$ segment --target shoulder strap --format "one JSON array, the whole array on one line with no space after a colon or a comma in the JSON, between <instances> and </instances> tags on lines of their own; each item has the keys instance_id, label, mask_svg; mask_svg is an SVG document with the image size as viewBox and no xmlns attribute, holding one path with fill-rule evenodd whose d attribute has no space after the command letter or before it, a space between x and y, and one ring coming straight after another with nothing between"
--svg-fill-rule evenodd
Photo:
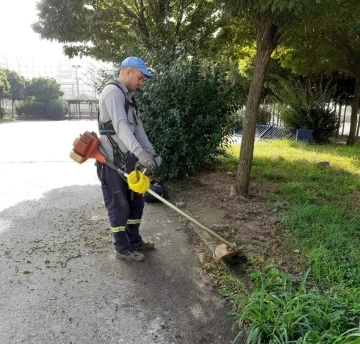
<instances>
[{"instance_id":1,"label":"shoulder strap","mask_svg":"<svg viewBox=\"0 0 360 344\"><path fill-rule=\"evenodd\" d=\"M116 133L113 127L112 122L111 120L105 123L101 122L100 119L100 109L98 109L98 123L99 131L100 135L106 135L113 149L114 160L117 155L121 156L123 162L127 158L128 154L128 153L124 154L120 149L118 145L114 139L110 136ZM106 85L113 85L115 86L124 94L125 102L124 106L126 114L128 115L129 107L130 103L127 97L125 92L118 83L109 81ZM132 101L134 102L134 106L136 107L135 100L132 96Z\"/></svg>"},{"instance_id":2,"label":"shoulder strap","mask_svg":"<svg viewBox=\"0 0 360 344\"><path fill-rule=\"evenodd\" d=\"M126 96L125 92L122 88L117 82L113 81L109 81L105 86L109 85L113 85L115 86L123 93L125 100L124 109L125 107L125 113L128 114L129 110L129 103L130 103ZM98 109L98 123L100 124L104 124L101 122L100 121L100 109ZM135 98L133 97L132 96L132 100L136 105L135 101ZM104 128L104 126L102 125L103 130Z\"/></svg>"},{"instance_id":3,"label":"shoulder strap","mask_svg":"<svg viewBox=\"0 0 360 344\"><path fill-rule=\"evenodd\" d=\"M125 92L119 84L115 82L108 82L107 85L113 85L115 86L124 94L125 102L124 106L126 114L128 114L129 108L129 101L127 97Z\"/></svg>"}]
</instances>

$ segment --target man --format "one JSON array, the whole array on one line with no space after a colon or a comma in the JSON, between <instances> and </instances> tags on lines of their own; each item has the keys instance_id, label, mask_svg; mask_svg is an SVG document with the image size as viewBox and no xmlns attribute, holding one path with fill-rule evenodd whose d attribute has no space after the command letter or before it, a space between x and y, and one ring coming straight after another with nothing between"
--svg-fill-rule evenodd
<instances>
[{"instance_id":1,"label":"man","mask_svg":"<svg viewBox=\"0 0 360 344\"><path fill-rule=\"evenodd\" d=\"M144 167L152 169L161 164L161 157L157 156L152 145L149 141L139 117L139 111L132 93L143 84L144 78L152 79L152 75L147 69L143 60L137 57L128 57L122 63L118 80L111 81L104 87L99 100L99 121L100 143L107 156L114 161L117 166L121 167L125 166L128 173L136 167L134 161L138 161ZM143 261L145 257L140 251L152 250L155 244L144 242L139 233L139 228L144 206L144 200L143 196L132 191L128 187L126 180L106 165L97 163L97 175L101 183L103 196L109 219L114 241L117 258L133 261Z\"/></svg>"}]
</instances>

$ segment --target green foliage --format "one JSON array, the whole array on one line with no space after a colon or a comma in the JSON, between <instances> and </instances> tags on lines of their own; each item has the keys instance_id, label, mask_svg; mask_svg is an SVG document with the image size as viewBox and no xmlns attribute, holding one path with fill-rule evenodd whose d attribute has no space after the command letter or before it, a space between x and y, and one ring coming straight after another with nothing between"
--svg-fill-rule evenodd
<instances>
[{"instance_id":1,"label":"green foliage","mask_svg":"<svg viewBox=\"0 0 360 344\"><path fill-rule=\"evenodd\" d=\"M40 78L34 78L29 81L26 86L24 93L26 97L32 97L35 101L45 103L51 102L50 101L59 99L59 97L63 95L60 84L56 80L52 78L38 77Z\"/></svg>"},{"instance_id":2,"label":"green foliage","mask_svg":"<svg viewBox=\"0 0 360 344\"><path fill-rule=\"evenodd\" d=\"M28 118L39 119L62 120L64 119L65 110L63 105L60 100L53 100L46 103L38 102L31 100L26 100L18 103L16 107L16 111L18 116Z\"/></svg>"},{"instance_id":3,"label":"green foliage","mask_svg":"<svg viewBox=\"0 0 360 344\"><path fill-rule=\"evenodd\" d=\"M323 106L318 106L313 108L302 108L297 110L291 109L286 109L283 113L281 117L282 120L287 127L294 129L310 129L314 130L313 134L313 138L316 143L325 143L329 142L329 138L334 135L336 127L336 120L335 115L333 110L328 109Z\"/></svg>"},{"instance_id":4,"label":"green foliage","mask_svg":"<svg viewBox=\"0 0 360 344\"><path fill-rule=\"evenodd\" d=\"M46 119L57 120L64 120L65 113L66 107L64 107L61 100L56 100L58 101L52 101L45 105L45 111L47 115Z\"/></svg>"},{"instance_id":5,"label":"green foliage","mask_svg":"<svg viewBox=\"0 0 360 344\"><path fill-rule=\"evenodd\" d=\"M336 90L335 86L331 86L330 83L324 83L321 77L319 80L308 78L291 79L287 80L278 78L278 82L276 86L274 84L271 88L277 102L283 105L283 110L281 116L282 120L287 127L294 129L310 129L314 130L313 134L314 142L321 143L327 142L329 138L334 132L336 128L336 116L333 110L328 109L329 102L333 99Z\"/></svg>"},{"instance_id":6,"label":"green foliage","mask_svg":"<svg viewBox=\"0 0 360 344\"><path fill-rule=\"evenodd\" d=\"M348 1L329 1L327 7L321 12L315 11L306 22L315 28L299 29L297 35L292 35L286 43L286 48L280 56L283 65L290 68L297 73L306 74L323 72L328 73L339 72L345 75L356 78L357 82L353 96L350 131L348 136L347 145L354 145L356 138L357 117L360 95L360 70L358 67L358 62L360 58L360 28L359 24L360 12L360 2L356 0L350 0Z\"/></svg>"},{"instance_id":7,"label":"green foliage","mask_svg":"<svg viewBox=\"0 0 360 344\"><path fill-rule=\"evenodd\" d=\"M236 100L236 89L226 80L226 71L219 67L202 66L196 60L177 64L167 68L161 67L157 70L156 77L142 88L140 100L143 122L151 142L153 142L157 152L164 158L164 166L159 172L161 176L174 179L195 173L203 165L211 160L218 152L219 146L227 135L232 132L234 125L234 113L237 109Z\"/></svg>"},{"instance_id":8,"label":"green foliage","mask_svg":"<svg viewBox=\"0 0 360 344\"><path fill-rule=\"evenodd\" d=\"M25 101L18 102L16 108L16 112L19 117L36 118L41 118L45 117L44 107L44 103L35 102L32 100L23 100Z\"/></svg>"},{"instance_id":9,"label":"green foliage","mask_svg":"<svg viewBox=\"0 0 360 344\"><path fill-rule=\"evenodd\" d=\"M239 332L248 337L249 341L257 336L261 336L261 343L299 343L308 344L323 343L327 344L360 343L359 323L360 313L360 274L359 205L357 201L360 188L359 170L360 166L360 146L349 147L338 145L309 145L301 143L281 141L257 142L255 147L252 177L258 185L264 184L272 189L267 196L280 220L287 230L285 245L291 250L297 250L310 269L308 276L301 282L288 277L277 270L267 269L263 272L256 272L253 276L257 287L253 294L235 300L237 306L235 312ZM240 147L233 146L229 152L232 158L219 160L228 169L235 170ZM331 167L325 170L316 164L320 161L329 161Z\"/></svg>"},{"instance_id":10,"label":"green foliage","mask_svg":"<svg viewBox=\"0 0 360 344\"><path fill-rule=\"evenodd\" d=\"M306 290L307 271L300 283L288 277L277 269L267 267L264 273L255 270L252 275L256 286L256 290L251 295L235 299L238 312L236 312L236 324L240 330L235 342L241 338L248 344L255 343L283 344L287 343L306 344L321 344L347 343L360 338L355 317L352 317L351 311L346 304L341 304L343 300L335 298L330 294L321 295L317 289ZM349 325L353 327L348 330Z\"/></svg>"},{"instance_id":11,"label":"green foliage","mask_svg":"<svg viewBox=\"0 0 360 344\"><path fill-rule=\"evenodd\" d=\"M357 65L360 55L359 41L360 41L359 19L360 13L360 3L356 0L342 1L327 1L326 6L318 6L308 19L306 24L313 26L313 31L308 26L305 28L298 27L297 34L289 37L283 49L278 55L283 65L300 74L307 74L325 72L325 73L340 72L346 75L351 76L359 75L359 71Z\"/></svg>"},{"instance_id":12,"label":"green foliage","mask_svg":"<svg viewBox=\"0 0 360 344\"><path fill-rule=\"evenodd\" d=\"M4 110L2 107L2 103L1 100L2 98L6 98L8 95L8 94L10 87L5 71L2 69L0 69L0 115L0 119L2 119L5 111Z\"/></svg>"},{"instance_id":13,"label":"green foliage","mask_svg":"<svg viewBox=\"0 0 360 344\"><path fill-rule=\"evenodd\" d=\"M20 100L24 98L25 82L25 78L20 75L14 71L13 71L6 69L5 71L10 87L8 94L9 93L8 97L12 100L14 101L16 100Z\"/></svg>"},{"instance_id":14,"label":"green foliage","mask_svg":"<svg viewBox=\"0 0 360 344\"><path fill-rule=\"evenodd\" d=\"M6 98L10 89L10 85L7 78L6 73L3 69L0 69L0 99L5 98Z\"/></svg>"},{"instance_id":15,"label":"green foliage","mask_svg":"<svg viewBox=\"0 0 360 344\"><path fill-rule=\"evenodd\" d=\"M221 24L220 12L212 1L191 0L179 1L150 0L138 1L77 0L56 0L42 0L37 3L38 15L38 21L33 26L34 31L39 33L45 39L55 39L65 44L65 53L70 57L78 55L90 55L96 58L106 61L118 62L131 55L145 57L149 64L151 60L172 60L179 51L191 53L198 49L206 50L209 45L214 39L214 34ZM91 44L79 43L80 42L91 42Z\"/></svg>"},{"instance_id":16,"label":"green foliage","mask_svg":"<svg viewBox=\"0 0 360 344\"><path fill-rule=\"evenodd\" d=\"M88 77L91 82L92 86L96 89L96 91L100 94L108 81L112 79L117 79L119 76L119 67L117 71L116 68L99 67L92 65L88 68Z\"/></svg>"}]
</instances>

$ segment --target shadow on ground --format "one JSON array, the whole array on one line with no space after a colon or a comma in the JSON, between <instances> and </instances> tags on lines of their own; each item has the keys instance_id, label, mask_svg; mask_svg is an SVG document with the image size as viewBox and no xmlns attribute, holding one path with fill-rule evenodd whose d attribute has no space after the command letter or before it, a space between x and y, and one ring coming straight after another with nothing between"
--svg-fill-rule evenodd
<instances>
[{"instance_id":1,"label":"shadow on ground","mask_svg":"<svg viewBox=\"0 0 360 344\"><path fill-rule=\"evenodd\" d=\"M177 216L161 204L147 205L142 225L142 234L156 243L157 250L148 255L146 262L136 263L115 260L113 247L106 217L98 185L65 187L47 192L38 200L25 201L6 209L0 213L0 261L1 269L0 330L2 343L81 343L98 343L157 344L184 343L216 344L231 342L230 320L226 313L230 310L221 298L217 297L200 277L198 262L195 252L187 243L186 227L178 221Z\"/></svg>"}]
</instances>

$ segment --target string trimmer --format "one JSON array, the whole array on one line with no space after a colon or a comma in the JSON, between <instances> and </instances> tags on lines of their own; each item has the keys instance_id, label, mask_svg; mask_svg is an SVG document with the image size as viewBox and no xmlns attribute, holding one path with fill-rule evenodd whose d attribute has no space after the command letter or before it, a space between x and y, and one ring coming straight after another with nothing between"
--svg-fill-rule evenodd
<instances>
[{"instance_id":1,"label":"string trimmer","mask_svg":"<svg viewBox=\"0 0 360 344\"><path fill-rule=\"evenodd\" d=\"M149 188L150 184L148 177L141 172L136 170L128 174L116 165L102 152L99 140L95 133L87 131L73 142L74 149L70 152L70 158L79 163L80 164L91 158L95 159L99 162L108 166L127 179L129 186L129 188L136 192L141 193L147 192L175 211L206 232L223 243L223 244L216 247L214 254L216 259L220 260L223 257L228 256L232 258L232 260L242 262L246 261L246 257L238 251L235 244L230 242L223 238L213 231L200 223L196 220L165 199Z\"/></svg>"}]
</instances>

